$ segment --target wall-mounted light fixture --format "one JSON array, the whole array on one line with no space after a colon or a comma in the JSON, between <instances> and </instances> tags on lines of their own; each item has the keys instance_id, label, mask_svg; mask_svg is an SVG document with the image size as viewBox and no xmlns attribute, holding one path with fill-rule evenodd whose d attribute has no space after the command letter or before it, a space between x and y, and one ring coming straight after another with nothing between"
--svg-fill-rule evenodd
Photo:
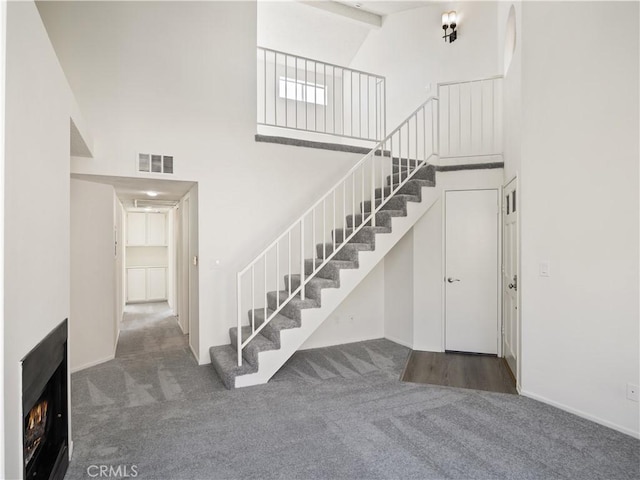
<instances>
[{"instance_id":1,"label":"wall-mounted light fixture","mask_svg":"<svg viewBox=\"0 0 640 480\"><path fill-rule=\"evenodd\" d=\"M443 38L446 44L448 38L450 44L457 39L457 33L456 29L457 25L457 15L455 11L450 11L442 14L442 28L444 32ZM451 29L451 32L447 34L447 29Z\"/></svg>"}]
</instances>

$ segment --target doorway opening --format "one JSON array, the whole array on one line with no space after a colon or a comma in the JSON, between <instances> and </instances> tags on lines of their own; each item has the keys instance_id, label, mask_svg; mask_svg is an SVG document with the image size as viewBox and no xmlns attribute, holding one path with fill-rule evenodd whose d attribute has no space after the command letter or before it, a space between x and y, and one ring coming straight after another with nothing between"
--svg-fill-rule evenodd
<instances>
[{"instance_id":1,"label":"doorway opening","mask_svg":"<svg viewBox=\"0 0 640 480\"><path fill-rule=\"evenodd\" d=\"M84 345L81 359L71 359L72 372L114 357L126 311L135 306L165 305L163 312L179 327L196 359L198 350L198 282L197 263L193 260L198 257L197 183L183 181L73 174L71 180L71 205L90 204L91 208L72 208L72 244L78 245L77 254L72 250L72 273L72 312L77 311L76 319L91 318L95 324L90 328L103 329L105 335L93 345ZM74 322L72 317L69 330L88 328L83 321ZM95 275L96 266L87 265L87 258L94 258L100 266L100 276ZM95 309L108 304L108 312L103 308L98 312L91 312L93 301ZM113 236L105 242L104 235L110 230ZM85 332L76 332L77 337L86 337ZM111 242L112 247L110 252L104 247Z\"/></svg>"}]
</instances>

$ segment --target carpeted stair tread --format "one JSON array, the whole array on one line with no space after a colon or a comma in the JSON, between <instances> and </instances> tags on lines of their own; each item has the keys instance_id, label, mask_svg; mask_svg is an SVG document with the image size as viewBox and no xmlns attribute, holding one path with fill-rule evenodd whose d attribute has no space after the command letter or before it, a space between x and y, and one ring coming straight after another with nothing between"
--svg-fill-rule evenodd
<instances>
[{"instance_id":1,"label":"carpeted stair tread","mask_svg":"<svg viewBox=\"0 0 640 480\"><path fill-rule=\"evenodd\" d=\"M392 166L392 173L399 173L401 170L404 174L407 171L412 171L416 169L416 168L425 168L425 165L419 166L421 167L416 167L416 166L413 161L410 160L408 167L406 161L407 160L403 160L401 164L395 163Z\"/></svg>"},{"instance_id":2,"label":"carpeted stair tread","mask_svg":"<svg viewBox=\"0 0 640 480\"><path fill-rule=\"evenodd\" d=\"M423 167L419 169L415 173L410 179L416 180L433 181L435 174L435 170L428 168ZM402 183L406 179L408 175L407 171L403 171L386 177L387 185L398 184Z\"/></svg>"},{"instance_id":3,"label":"carpeted stair tread","mask_svg":"<svg viewBox=\"0 0 640 480\"><path fill-rule=\"evenodd\" d=\"M301 325L293 319L278 313L271 319L269 323L262 331L263 331L271 326L275 329L280 330L293 328L297 328ZM255 318L254 316L255 327L257 328L263 324L265 316L265 308L256 308L254 311ZM274 310L270 309L266 309L267 316L273 314ZM247 312L250 324L252 319L251 310Z\"/></svg>"},{"instance_id":4,"label":"carpeted stair tread","mask_svg":"<svg viewBox=\"0 0 640 480\"><path fill-rule=\"evenodd\" d=\"M412 201L419 202L418 197L405 195L394 195L386 201L386 202L381 208L382 211L391 210L401 210L406 211L408 201ZM366 200L360 204L360 209L362 213L366 215L370 214L371 210L371 200ZM381 206L382 200L380 199L376 199L376 207Z\"/></svg>"},{"instance_id":5,"label":"carpeted stair tread","mask_svg":"<svg viewBox=\"0 0 640 480\"><path fill-rule=\"evenodd\" d=\"M435 186L435 180L422 180L412 179L408 181L398 189L398 183L391 186L387 186L383 188L375 188L375 198L381 198L384 190L384 199L388 198L397 188L398 190L393 195L410 195L415 196L421 199L422 192L422 188Z\"/></svg>"},{"instance_id":6,"label":"carpeted stair tread","mask_svg":"<svg viewBox=\"0 0 640 480\"><path fill-rule=\"evenodd\" d=\"M335 260L333 259L323 263L322 259L316 259L315 266L323 265L316 275L316 277L325 278L339 281L340 278L339 273L342 269L358 269L358 262L353 261ZM312 258L305 260L305 274L308 275L312 272L314 267Z\"/></svg>"},{"instance_id":7,"label":"carpeted stair tread","mask_svg":"<svg viewBox=\"0 0 640 480\"><path fill-rule=\"evenodd\" d=\"M375 246L370 243L356 243L351 241L343 245L341 244L336 246L337 253L333 258L340 260L358 261L358 251L371 251L375 249ZM327 257L333 253L333 244L329 243L323 244L321 243L316 245L317 258L323 259L325 252Z\"/></svg>"},{"instance_id":8,"label":"carpeted stair tread","mask_svg":"<svg viewBox=\"0 0 640 480\"><path fill-rule=\"evenodd\" d=\"M313 276L305 285L305 297L314 300L321 306L322 290L326 288L339 288L339 281L316 276ZM291 290L297 289L300 285L300 274L296 274L289 276L285 276L285 285L287 289L291 280Z\"/></svg>"},{"instance_id":9,"label":"carpeted stair tread","mask_svg":"<svg viewBox=\"0 0 640 480\"><path fill-rule=\"evenodd\" d=\"M243 349L243 358L249 363L257 366L259 365L258 356L259 352L264 351L274 350L279 348L276 344L264 336L259 332ZM233 327L229 329L230 340L232 348L237 346L237 327ZM252 334L252 330L250 326L244 326L242 329L242 337L244 342Z\"/></svg>"},{"instance_id":10,"label":"carpeted stair tread","mask_svg":"<svg viewBox=\"0 0 640 480\"><path fill-rule=\"evenodd\" d=\"M298 294L286 303L280 312L286 316L301 322L301 311L305 309L314 308L318 308L320 305L317 300L306 296L304 300L302 300L299 294ZM276 291L267 292L267 300L268 308L275 310L276 308L277 295ZM286 299L288 295L288 291L284 290L280 292L280 299Z\"/></svg>"},{"instance_id":11,"label":"carpeted stair tread","mask_svg":"<svg viewBox=\"0 0 640 480\"><path fill-rule=\"evenodd\" d=\"M319 306L321 305L321 293L323 289L330 288L339 288L339 281L337 280L314 276L305 285L305 297L316 300ZM301 274L294 274L290 276L286 274L285 279L285 286L288 290L289 282L291 282L291 289L294 290L300 286L300 282Z\"/></svg>"},{"instance_id":12,"label":"carpeted stair tread","mask_svg":"<svg viewBox=\"0 0 640 480\"><path fill-rule=\"evenodd\" d=\"M375 235L378 234L391 233L391 227L376 225L378 226L366 226L361 228L353 237L349 242L364 243L371 243L375 244ZM354 229L352 228L339 228L332 231L332 236L338 244L342 243L344 239L349 237L353 233Z\"/></svg>"},{"instance_id":13,"label":"carpeted stair tread","mask_svg":"<svg viewBox=\"0 0 640 480\"><path fill-rule=\"evenodd\" d=\"M237 356L236 349L231 345L223 345L210 348L210 355L213 366L226 387L231 390L235 385L235 377L248 374L254 373L258 371L258 367L243 360L242 366L237 366Z\"/></svg>"},{"instance_id":14,"label":"carpeted stair tread","mask_svg":"<svg viewBox=\"0 0 640 480\"><path fill-rule=\"evenodd\" d=\"M421 200L420 196L416 194L395 193L392 197L390 201L397 199L405 203L408 202L414 202L419 203ZM376 189L376 206L378 206L382 201L381 189ZM387 195L383 198L386 200L390 197ZM386 187L389 189L389 193L391 193L391 187ZM366 201L366 202L370 203L370 200ZM422 188L422 186L419 187Z\"/></svg>"},{"instance_id":15,"label":"carpeted stair tread","mask_svg":"<svg viewBox=\"0 0 640 480\"><path fill-rule=\"evenodd\" d=\"M259 332L274 343L280 349L280 333L281 331L300 327L300 322L294 319L278 313L272 318L266 326ZM254 321L256 329L264 323L265 312L264 308L254 309L255 315ZM272 315L275 310L267 309L267 316ZM251 311L248 312L249 323L251 323Z\"/></svg>"},{"instance_id":16,"label":"carpeted stair tread","mask_svg":"<svg viewBox=\"0 0 640 480\"><path fill-rule=\"evenodd\" d=\"M391 217L399 217L406 216L406 212L401 210L385 210L383 211L378 211L376 214L376 225L381 225L391 227ZM346 222L348 227L353 227L354 225L358 228L369 215L355 214L357 215L350 215L346 217ZM369 220L365 223L366 227L370 225L371 220Z\"/></svg>"}]
</instances>

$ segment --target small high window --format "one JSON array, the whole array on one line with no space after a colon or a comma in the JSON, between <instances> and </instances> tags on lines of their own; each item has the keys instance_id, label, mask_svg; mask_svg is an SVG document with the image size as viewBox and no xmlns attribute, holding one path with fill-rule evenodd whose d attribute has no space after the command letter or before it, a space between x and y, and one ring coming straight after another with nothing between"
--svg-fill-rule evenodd
<instances>
[{"instance_id":1,"label":"small high window","mask_svg":"<svg viewBox=\"0 0 640 480\"><path fill-rule=\"evenodd\" d=\"M279 82L279 97L318 105L327 105L326 92L326 87L323 85L314 83L306 82L303 80L285 77L280 77Z\"/></svg>"}]
</instances>

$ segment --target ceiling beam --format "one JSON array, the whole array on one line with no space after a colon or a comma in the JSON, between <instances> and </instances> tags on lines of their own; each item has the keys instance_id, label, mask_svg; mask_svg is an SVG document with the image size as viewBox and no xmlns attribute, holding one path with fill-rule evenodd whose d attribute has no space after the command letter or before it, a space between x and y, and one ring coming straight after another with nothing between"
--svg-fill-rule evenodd
<instances>
[{"instance_id":1,"label":"ceiling beam","mask_svg":"<svg viewBox=\"0 0 640 480\"><path fill-rule=\"evenodd\" d=\"M326 11L344 17L344 18L378 28L382 26L383 21L382 16L333 1L319 1L300 1L300 3Z\"/></svg>"}]
</instances>

